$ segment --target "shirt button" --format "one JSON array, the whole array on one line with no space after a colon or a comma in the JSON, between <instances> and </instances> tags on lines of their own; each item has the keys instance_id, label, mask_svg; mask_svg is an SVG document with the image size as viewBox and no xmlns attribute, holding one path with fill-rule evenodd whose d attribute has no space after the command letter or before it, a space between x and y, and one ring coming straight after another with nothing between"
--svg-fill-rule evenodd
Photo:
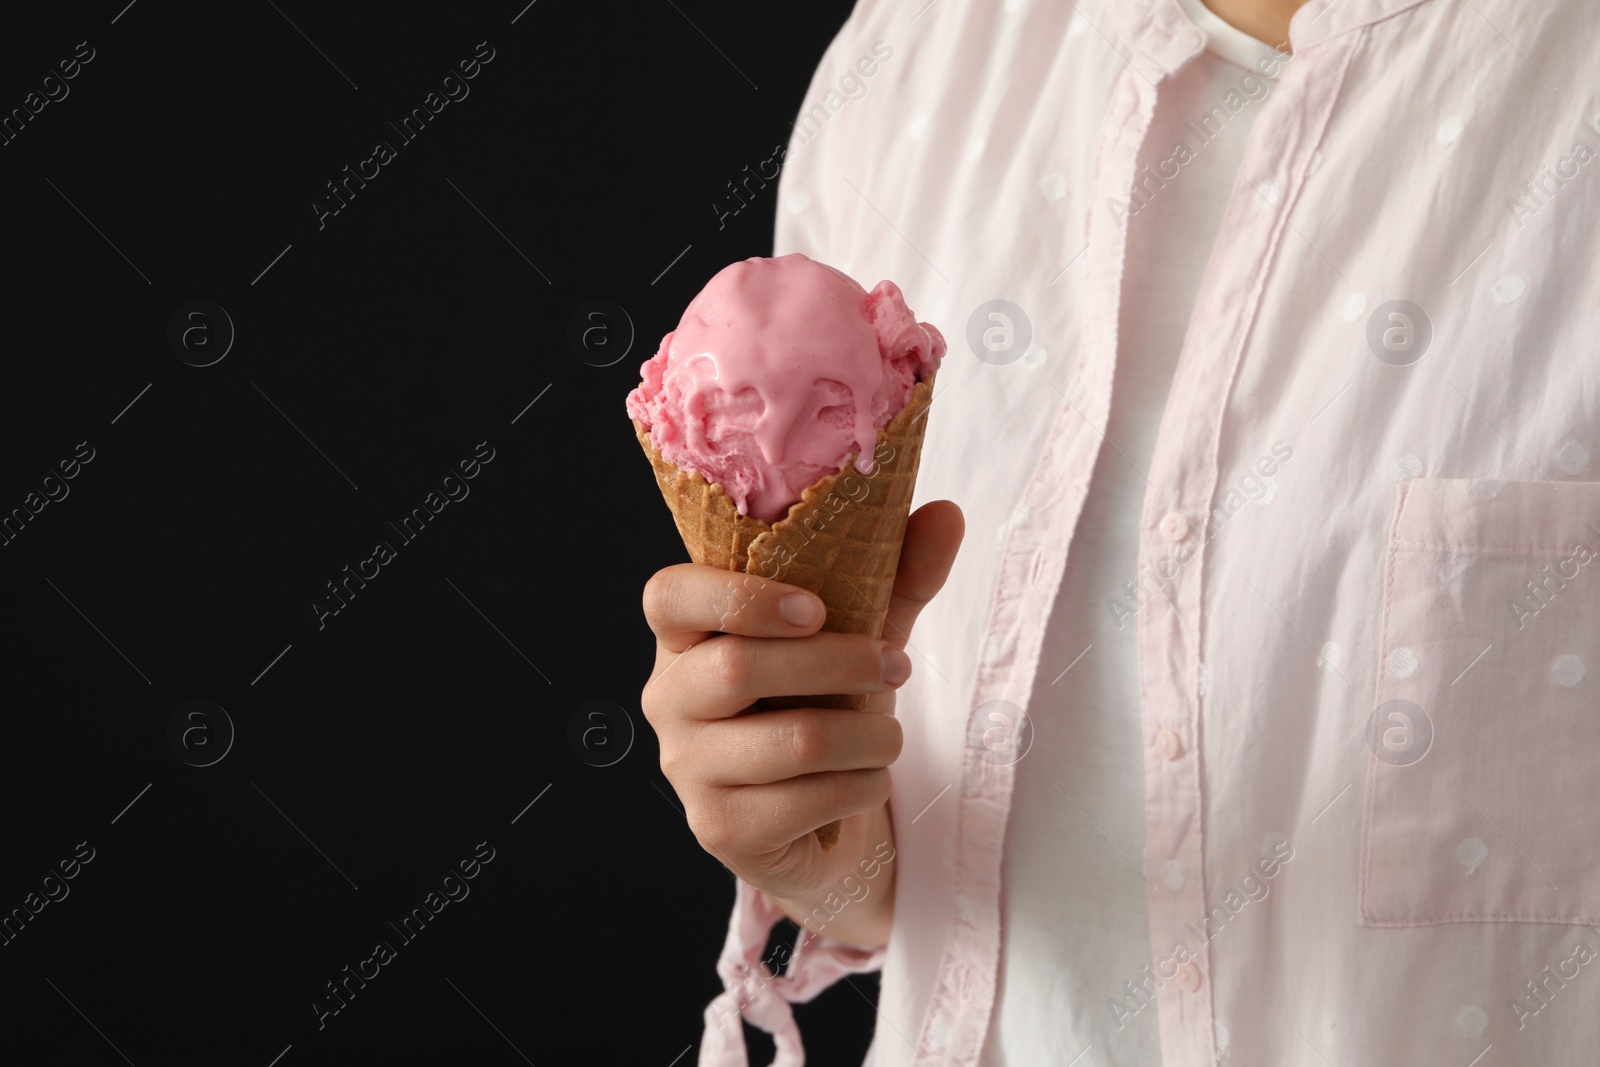
<instances>
[{"instance_id":1,"label":"shirt button","mask_svg":"<svg viewBox=\"0 0 1600 1067\"><path fill-rule=\"evenodd\" d=\"M1180 542L1188 536L1189 530L1189 522L1185 515L1176 511L1171 511L1160 520L1159 527L1161 534L1170 542Z\"/></svg>"},{"instance_id":2,"label":"shirt button","mask_svg":"<svg viewBox=\"0 0 1600 1067\"><path fill-rule=\"evenodd\" d=\"M1156 736L1156 746L1162 757L1168 761L1174 761L1180 758L1184 751L1181 739L1177 733L1170 729L1162 729Z\"/></svg>"},{"instance_id":3,"label":"shirt button","mask_svg":"<svg viewBox=\"0 0 1600 1067\"><path fill-rule=\"evenodd\" d=\"M1177 982L1181 990L1187 993L1193 993L1198 991L1202 984L1202 975L1199 967L1194 961L1189 961L1180 968L1177 975Z\"/></svg>"}]
</instances>

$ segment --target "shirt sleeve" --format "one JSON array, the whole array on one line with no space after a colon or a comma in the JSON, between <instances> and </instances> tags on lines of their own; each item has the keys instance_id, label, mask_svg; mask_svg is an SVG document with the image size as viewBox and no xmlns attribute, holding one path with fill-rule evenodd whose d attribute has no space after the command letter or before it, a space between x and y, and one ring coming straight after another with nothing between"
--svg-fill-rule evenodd
<instances>
[{"instance_id":1,"label":"shirt sleeve","mask_svg":"<svg viewBox=\"0 0 1600 1067\"><path fill-rule=\"evenodd\" d=\"M772 1067L803 1067L806 1058L790 1004L808 1002L845 975L880 970L887 949L853 946L802 930L791 953L780 946L769 958L761 958L773 926L786 916L769 896L740 879L724 946L717 967L725 990L707 1006L699 1067L746 1067L748 1060L741 1019L774 1036L776 1054ZM785 974L775 976L772 964L781 964L787 956L789 965Z\"/></svg>"},{"instance_id":2,"label":"shirt sleeve","mask_svg":"<svg viewBox=\"0 0 1600 1067\"><path fill-rule=\"evenodd\" d=\"M843 163L859 158L876 143L867 130L869 104L876 106L886 90L880 87L889 77L884 68L896 51L878 36L888 8L895 7L895 0L858 0L849 16L824 53L794 119L778 183L774 237L774 255L798 252L833 266L840 261L853 234L836 232L840 213L830 209L832 197L837 194Z\"/></svg>"}]
</instances>

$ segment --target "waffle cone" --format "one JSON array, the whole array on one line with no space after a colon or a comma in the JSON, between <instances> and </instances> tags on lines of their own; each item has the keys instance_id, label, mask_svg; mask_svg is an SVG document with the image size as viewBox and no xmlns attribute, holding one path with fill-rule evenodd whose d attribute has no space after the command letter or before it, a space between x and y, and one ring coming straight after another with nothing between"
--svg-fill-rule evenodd
<instances>
[{"instance_id":1,"label":"waffle cone","mask_svg":"<svg viewBox=\"0 0 1600 1067\"><path fill-rule=\"evenodd\" d=\"M721 486L696 473L681 470L658 453L647 429L635 420L636 436L650 462L689 555L696 563L802 587L819 595L828 610L822 630L881 637L907 526L935 376L930 374L916 384L909 402L889 424L877 433L872 474L857 472L853 453L838 470L806 488L785 517L772 524L741 514ZM816 707L862 710L868 695L821 694L767 698L758 701L754 710ZM825 851L833 850L840 827L835 821L815 831ZM725 610L734 612L745 597L735 588Z\"/></svg>"}]
</instances>

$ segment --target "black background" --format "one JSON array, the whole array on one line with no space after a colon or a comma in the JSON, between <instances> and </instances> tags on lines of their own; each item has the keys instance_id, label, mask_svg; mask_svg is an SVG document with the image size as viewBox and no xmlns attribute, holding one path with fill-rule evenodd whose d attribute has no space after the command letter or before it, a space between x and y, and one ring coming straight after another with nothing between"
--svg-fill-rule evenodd
<instances>
[{"instance_id":1,"label":"black background","mask_svg":"<svg viewBox=\"0 0 1600 1067\"><path fill-rule=\"evenodd\" d=\"M9 113L85 40L95 56L0 152L6 226L7 385L0 400L0 516L62 489L0 548L6 635L3 916L85 841L95 857L0 950L4 1063L138 1064L561 1063L693 1064L733 894L732 876L696 846L637 705L654 647L638 604L648 574L686 558L622 408L639 366L708 277L733 259L770 254L775 184L720 229L712 202L788 137L814 67L850 3L641 2L309 5L300 0L221 5L115 0L44 7L0 34L0 113ZM813 1064L857 1062L871 1035L876 982L863 975L798 1008ZM596 298L624 307L638 334L620 362L589 366L566 340L573 309ZM168 718L196 698L223 707L237 735L221 762L191 767L167 743ZM169 318L190 299L221 306L237 333L220 363L191 367L167 342ZM495 456L410 544L389 529L485 440ZM482 841L495 856L409 945L389 931ZM389 130L482 42L495 56L410 144ZM309 1002L385 939L398 955L320 1029ZM397 156L320 226L312 204L382 138ZM383 539L398 555L321 625L311 604ZM588 750L568 743L573 712L595 699L617 705ZM44 482L60 460L93 450L70 482ZM638 736L614 766L591 767L625 738L627 717ZM204 319L189 352L220 341L222 325Z\"/></svg>"}]
</instances>

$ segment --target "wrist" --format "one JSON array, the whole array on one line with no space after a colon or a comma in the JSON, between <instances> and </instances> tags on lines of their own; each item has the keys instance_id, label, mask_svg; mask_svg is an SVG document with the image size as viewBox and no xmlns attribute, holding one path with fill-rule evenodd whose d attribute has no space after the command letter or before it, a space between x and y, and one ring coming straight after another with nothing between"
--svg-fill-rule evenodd
<instances>
[{"instance_id":1,"label":"wrist","mask_svg":"<svg viewBox=\"0 0 1600 1067\"><path fill-rule=\"evenodd\" d=\"M896 861L892 823L886 805L858 819L859 826L845 825L841 837L840 853L845 860L837 866L828 886L817 893L791 898L772 898L781 911L801 928L800 943L824 938L865 948L874 948L887 944L893 920Z\"/></svg>"}]
</instances>

